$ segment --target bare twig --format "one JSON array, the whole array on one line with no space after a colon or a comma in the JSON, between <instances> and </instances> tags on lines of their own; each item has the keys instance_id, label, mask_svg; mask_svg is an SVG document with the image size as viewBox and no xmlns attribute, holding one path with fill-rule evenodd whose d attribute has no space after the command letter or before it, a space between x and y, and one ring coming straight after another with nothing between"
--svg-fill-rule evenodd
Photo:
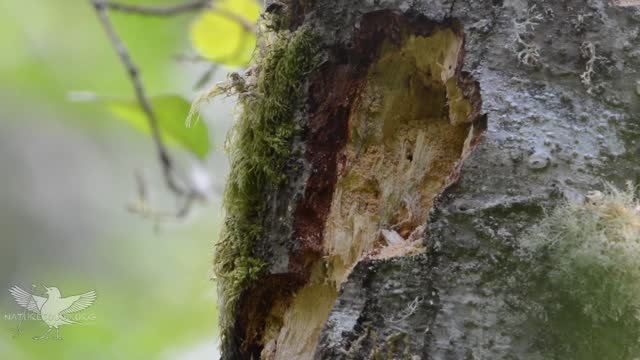
<instances>
[{"instance_id":1,"label":"bare twig","mask_svg":"<svg viewBox=\"0 0 640 360\"><path fill-rule=\"evenodd\" d=\"M211 60L201 55L195 54L190 54L180 53L173 56L173 60L177 62L190 63L211 63Z\"/></svg>"},{"instance_id":2,"label":"bare twig","mask_svg":"<svg viewBox=\"0 0 640 360\"><path fill-rule=\"evenodd\" d=\"M127 72L135 91L136 97L148 121L167 187L177 196L183 200L183 205L179 207L176 217L182 217L186 215L194 201L206 197L204 193L186 181L180 181L177 177L177 173L172 159L163 140L157 117L147 96L139 73L139 69L133 61L124 43L117 33L108 14L108 10L147 16L157 16L166 17L208 9L241 25L246 33L255 32L257 28L241 16L227 10L213 7L214 0L190 0L180 4L169 6L145 6L121 3L117 1L105 0L90 0L93 5L99 20ZM150 211L148 207L144 205L135 209L155 218L165 217L163 215Z\"/></svg>"},{"instance_id":3,"label":"bare twig","mask_svg":"<svg viewBox=\"0 0 640 360\"><path fill-rule=\"evenodd\" d=\"M153 220L157 223L173 219L185 217L189 212L195 198L190 196L184 197L183 202L178 206L178 210L175 212L168 212L160 211L149 206L149 200L147 192L147 185L140 170L136 172L137 198L135 202L128 204L126 208L131 212L146 218Z\"/></svg>"},{"instance_id":4,"label":"bare twig","mask_svg":"<svg viewBox=\"0 0 640 360\"><path fill-rule=\"evenodd\" d=\"M199 90L211 80L215 75L218 70L219 70L220 66L219 64L212 64L207 70L206 72L202 74L198 80L194 85L193 89L195 90Z\"/></svg>"},{"instance_id":5,"label":"bare twig","mask_svg":"<svg viewBox=\"0 0 640 360\"><path fill-rule=\"evenodd\" d=\"M132 60L126 47L121 39L116 32L106 10L113 7L113 3L109 3L102 0L91 0L97 15L104 29L128 74L134 88L137 99L147 118L151 130L151 134L158 154L166 184L169 189L178 196L187 198L186 203L191 204L192 200L203 197L202 193L186 184L182 184L176 178L175 168L172 159L166 146L163 141L157 117L146 94L136 65ZM182 215L186 214L187 210L182 210L178 213Z\"/></svg>"},{"instance_id":6,"label":"bare twig","mask_svg":"<svg viewBox=\"0 0 640 360\"><path fill-rule=\"evenodd\" d=\"M212 11L240 24L246 32L255 33L256 29L255 25L251 23L241 16L231 11L225 9L219 8L213 8Z\"/></svg>"},{"instance_id":7,"label":"bare twig","mask_svg":"<svg viewBox=\"0 0 640 360\"><path fill-rule=\"evenodd\" d=\"M242 17L235 13L221 8L216 8L212 6L213 0L195 0L171 6L160 7L144 6L128 4L106 0L93 0L94 4L98 3L102 6L110 10L147 16L158 16L165 17L177 15L190 12L193 12L205 9L209 9L240 24L246 32L255 32L255 26Z\"/></svg>"},{"instance_id":8,"label":"bare twig","mask_svg":"<svg viewBox=\"0 0 640 360\"><path fill-rule=\"evenodd\" d=\"M189 12L194 12L211 7L211 0L194 0L179 4L170 6L160 7L146 6L118 3L120 2L105 0L93 0L94 6L99 6L111 10L149 16L171 16Z\"/></svg>"}]
</instances>

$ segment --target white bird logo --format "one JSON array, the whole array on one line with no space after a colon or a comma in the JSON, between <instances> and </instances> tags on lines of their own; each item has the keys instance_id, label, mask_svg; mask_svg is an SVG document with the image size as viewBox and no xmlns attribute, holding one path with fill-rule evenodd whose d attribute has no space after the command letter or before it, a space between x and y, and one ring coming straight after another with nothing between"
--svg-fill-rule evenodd
<instances>
[{"instance_id":1,"label":"white bird logo","mask_svg":"<svg viewBox=\"0 0 640 360\"><path fill-rule=\"evenodd\" d=\"M64 317L64 315L81 311L92 305L96 298L96 292L93 290L79 295L62 298L61 294L58 288L54 287L44 287L48 296L44 297L32 294L17 286L13 286L9 291L19 305L31 312L38 314L41 320L47 324L48 328L47 332L41 336L33 338L37 340L47 339L52 329L56 328L56 335L55 339L61 339L59 335L59 326L78 323Z\"/></svg>"}]
</instances>

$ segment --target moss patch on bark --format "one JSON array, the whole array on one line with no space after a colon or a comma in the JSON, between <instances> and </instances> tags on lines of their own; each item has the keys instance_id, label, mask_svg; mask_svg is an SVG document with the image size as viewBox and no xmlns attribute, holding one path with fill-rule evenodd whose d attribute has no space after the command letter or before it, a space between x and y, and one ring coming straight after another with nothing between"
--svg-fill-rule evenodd
<instances>
[{"instance_id":1,"label":"moss patch on bark","mask_svg":"<svg viewBox=\"0 0 640 360\"><path fill-rule=\"evenodd\" d=\"M214 271L218 284L220 308L220 322L223 350L228 336L233 332L235 315L242 295L266 270L266 261L253 254L253 245L263 234L263 225L266 209L266 191L283 185L287 180L284 169L292 151L292 141L301 128L294 120L294 109L307 74L317 65L318 42L308 28L302 28L292 33L287 31L267 35L270 41L264 41L267 45L257 61L257 81L250 94L242 97L239 101L242 111L228 137L227 143L231 166L224 196L224 205L226 216L220 240L215 246Z\"/></svg>"},{"instance_id":2,"label":"moss patch on bark","mask_svg":"<svg viewBox=\"0 0 640 360\"><path fill-rule=\"evenodd\" d=\"M522 252L531 268L527 268L526 273L537 277L527 296L540 302L533 314L538 321L543 335L540 340L547 355L565 359L635 359L640 349L640 256L640 204L635 196L635 189L631 186L624 191L608 185L604 192L591 192L584 204L564 203L553 211L527 234L522 241Z\"/></svg>"}]
</instances>

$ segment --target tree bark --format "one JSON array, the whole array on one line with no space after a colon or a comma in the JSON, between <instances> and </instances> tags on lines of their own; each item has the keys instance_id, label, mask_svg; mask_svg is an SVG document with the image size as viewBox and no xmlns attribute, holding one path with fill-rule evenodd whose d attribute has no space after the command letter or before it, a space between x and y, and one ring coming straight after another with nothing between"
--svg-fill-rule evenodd
<instances>
[{"instance_id":1,"label":"tree bark","mask_svg":"<svg viewBox=\"0 0 640 360\"><path fill-rule=\"evenodd\" d=\"M408 358L413 359L536 359L560 357L545 340L545 330L532 321L525 280L521 280L515 254L521 236L562 199L580 200L588 190L601 187L603 179L619 185L626 180L640 181L640 88L640 6L620 6L610 0L466 0L292 0L283 4L271 4L267 10L288 20L275 32L310 30L317 36L320 64L306 76L296 94L294 122L303 130L290 144L293 151L283 172L288 180L262 190L267 205L260 240L251 245L254 256L268 264L256 280L242 290L240 302L229 316L232 320L223 341L223 358L312 359ZM263 51L269 51L269 42L263 39ZM614 346L604 340L595 347ZM616 339L631 344L638 339Z\"/></svg>"}]
</instances>

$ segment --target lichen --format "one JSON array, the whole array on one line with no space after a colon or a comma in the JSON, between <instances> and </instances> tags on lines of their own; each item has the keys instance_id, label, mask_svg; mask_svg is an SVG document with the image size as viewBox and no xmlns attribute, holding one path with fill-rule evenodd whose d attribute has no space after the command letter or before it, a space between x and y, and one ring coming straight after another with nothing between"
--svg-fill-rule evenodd
<instances>
[{"instance_id":1,"label":"lichen","mask_svg":"<svg viewBox=\"0 0 640 360\"><path fill-rule=\"evenodd\" d=\"M541 13L537 13L536 5L532 5L527 11L526 17L522 20L514 19L514 43L513 45L518 61L525 66L534 67L539 64L540 59L539 46L533 41L535 37L534 32L536 28L544 18Z\"/></svg>"},{"instance_id":2,"label":"lichen","mask_svg":"<svg viewBox=\"0 0 640 360\"><path fill-rule=\"evenodd\" d=\"M235 125L228 135L227 144L231 165L224 196L225 221L220 240L215 246L214 271L218 285L220 308L220 322L223 351L228 337L233 331L235 316L242 294L266 271L266 261L254 255L253 246L263 234L263 222L267 208L266 195L268 190L282 186L287 180L284 171L292 150L292 141L301 128L294 122L294 109L305 77L317 64L318 43L308 28L301 28L293 33L286 31L264 35L270 37L263 42L267 45L256 61L258 72L255 85L250 96L241 97L238 102L242 110Z\"/></svg>"},{"instance_id":3,"label":"lichen","mask_svg":"<svg viewBox=\"0 0 640 360\"><path fill-rule=\"evenodd\" d=\"M585 70L580 76L581 83L586 87L589 94L593 94L593 77L595 74L595 66L598 61L606 60L606 58L596 55L596 45L590 42L585 42L580 46L581 54L582 58L586 60Z\"/></svg>"},{"instance_id":4,"label":"lichen","mask_svg":"<svg viewBox=\"0 0 640 360\"><path fill-rule=\"evenodd\" d=\"M635 190L631 185L624 191L608 185L604 192L592 192L584 204L566 202L548 214L546 218L522 239L522 256L530 266L528 273L536 273L536 278L528 295L537 301L536 307L543 312L534 315L541 321L541 332L548 336L546 350L563 358L590 359L632 359L640 350L639 340L640 327L640 204L634 197Z\"/></svg>"}]
</instances>

